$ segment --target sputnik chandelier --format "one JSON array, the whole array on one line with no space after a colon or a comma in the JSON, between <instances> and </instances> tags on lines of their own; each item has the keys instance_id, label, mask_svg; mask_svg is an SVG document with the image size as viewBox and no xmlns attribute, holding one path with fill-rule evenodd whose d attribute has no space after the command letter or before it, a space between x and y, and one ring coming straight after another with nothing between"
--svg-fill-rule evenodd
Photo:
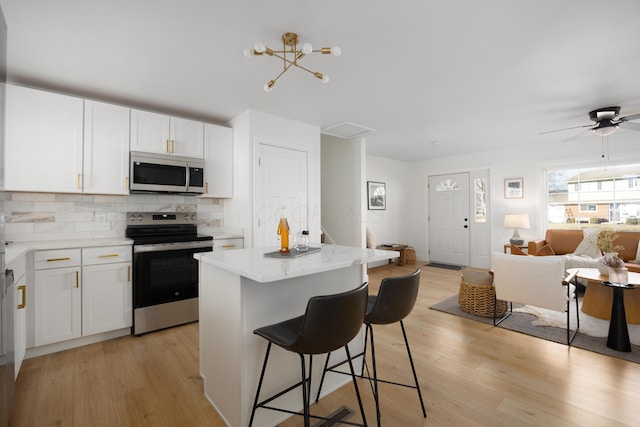
<instances>
[{"instance_id":1,"label":"sputnik chandelier","mask_svg":"<svg viewBox=\"0 0 640 427\"><path fill-rule=\"evenodd\" d=\"M311 74L325 83L329 82L329 77L325 74L319 72L315 72L299 64L299 61L305 56L312 53L332 54L338 57L341 53L340 47L324 48L314 50L310 43L304 43L301 50L297 49L298 41L298 35L295 33L287 32L282 35L282 50L273 50L265 46L265 44L260 42L256 43L253 49L248 48L243 51L247 58L258 56L266 55L278 58L283 61L283 69L276 77L265 84L264 88L266 92L271 92L277 80L293 66L301 69Z\"/></svg>"}]
</instances>

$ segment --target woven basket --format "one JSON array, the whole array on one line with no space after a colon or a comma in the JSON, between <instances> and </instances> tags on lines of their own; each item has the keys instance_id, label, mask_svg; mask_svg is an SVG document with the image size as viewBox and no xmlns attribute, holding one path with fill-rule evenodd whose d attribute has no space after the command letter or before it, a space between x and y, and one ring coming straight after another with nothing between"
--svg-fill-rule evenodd
<instances>
[{"instance_id":1,"label":"woven basket","mask_svg":"<svg viewBox=\"0 0 640 427\"><path fill-rule=\"evenodd\" d=\"M479 284L474 284L461 280L458 298L458 302L462 310L468 313L483 317L493 317L494 313L494 303L495 293L493 285ZM507 302L502 300L497 300L497 305L496 316L501 317L507 310Z\"/></svg>"},{"instance_id":2,"label":"woven basket","mask_svg":"<svg viewBox=\"0 0 640 427\"><path fill-rule=\"evenodd\" d=\"M414 265L416 261L416 255L415 250L413 247L409 247L405 249L405 261L407 265Z\"/></svg>"}]
</instances>

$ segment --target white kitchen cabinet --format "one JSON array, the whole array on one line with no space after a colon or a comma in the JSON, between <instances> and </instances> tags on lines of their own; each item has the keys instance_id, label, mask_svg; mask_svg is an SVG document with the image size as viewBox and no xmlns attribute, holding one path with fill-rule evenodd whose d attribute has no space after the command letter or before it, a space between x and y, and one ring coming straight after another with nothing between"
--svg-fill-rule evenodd
<instances>
[{"instance_id":1,"label":"white kitchen cabinet","mask_svg":"<svg viewBox=\"0 0 640 427\"><path fill-rule=\"evenodd\" d=\"M200 197L221 198L229 198L233 197L233 160L234 162L233 132L232 128L224 127L205 123L204 128L205 189L205 193Z\"/></svg>"},{"instance_id":2,"label":"white kitchen cabinet","mask_svg":"<svg viewBox=\"0 0 640 427\"><path fill-rule=\"evenodd\" d=\"M34 264L36 270L34 276L34 342L36 346L48 344L79 337L81 336L81 282L80 249L70 249L66 250L59 250L39 251L34 254Z\"/></svg>"},{"instance_id":3,"label":"white kitchen cabinet","mask_svg":"<svg viewBox=\"0 0 640 427\"><path fill-rule=\"evenodd\" d=\"M16 286L14 312L14 357L15 377L17 377L26 353L26 310L27 304L26 289L27 287L24 273L15 282Z\"/></svg>"},{"instance_id":4,"label":"white kitchen cabinet","mask_svg":"<svg viewBox=\"0 0 640 427\"><path fill-rule=\"evenodd\" d=\"M35 281L34 306L34 322L35 326L34 341L35 346L39 346L129 327L132 325L132 295L131 266L132 254L130 245L37 251L34 254Z\"/></svg>"},{"instance_id":5,"label":"white kitchen cabinet","mask_svg":"<svg viewBox=\"0 0 640 427\"><path fill-rule=\"evenodd\" d=\"M213 251L218 251L236 249L242 249L244 240L243 238L229 238L215 239L214 237L213 244Z\"/></svg>"},{"instance_id":6,"label":"white kitchen cabinet","mask_svg":"<svg viewBox=\"0 0 640 427\"><path fill-rule=\"evenodd\" d=\"M173 117L157 113L131 109L131 123L130 146L132 151L166 154L188 157L199 158L204 158L204 124L197 121Z\"/></svg>"},{"instance_id":7,"label":"white kitchen cabinet","mask_svg":"<svg viewBox=\"0 0 640 427\"><path fill-rule=\"evenodd\" d=\"M84 101L84 160L82 180L84 193L125 195L129 194L129 149L130 109L122 106L89 100Z\"/></svg>"},{"instance_id":8,"label":"white kitchen cabinet","mask_svg":"<svg viewBox=\"0 0 640 427\"><path fill-rule=\"evenodd\" d=\"M14 85L6 85L5 184L5 191L28 191L74 193L82 193L81 185L83 138L83 99Z\"/></svg>"},{"instance_id":9,"label":"white kitchen cabinet","mask_svg":"<svg viewBox=\"0 0 640 427\"><path fill-rule=\"evenodd\" d=\"M86 248L82 249L83 264L82 269L82 335L86 336L132 326L132 281L131 246Z\"/></svg>"}]
</instances>

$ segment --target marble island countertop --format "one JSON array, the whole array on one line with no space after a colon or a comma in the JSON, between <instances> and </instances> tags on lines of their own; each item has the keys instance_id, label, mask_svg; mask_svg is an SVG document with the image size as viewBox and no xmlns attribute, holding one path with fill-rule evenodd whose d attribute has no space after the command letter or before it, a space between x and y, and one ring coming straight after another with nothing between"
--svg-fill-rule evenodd
<instances>
[{"instance_id":1,"label":"marble island countertop","mask_svg":"<svg viewBox=\"0 0 640 427\"><path fill-rule=\"evenodd\" d=\"M199 253L193 256L201 262L207 263L258 282L265 283L290 278L302 276L373 262L386 260L400 256L397 251L391 251L323 244L320 251L294 258L280 259L265 257L264 254L275 250L275 248L251 248L227 251Z\"/></svg>"}]
</instances>

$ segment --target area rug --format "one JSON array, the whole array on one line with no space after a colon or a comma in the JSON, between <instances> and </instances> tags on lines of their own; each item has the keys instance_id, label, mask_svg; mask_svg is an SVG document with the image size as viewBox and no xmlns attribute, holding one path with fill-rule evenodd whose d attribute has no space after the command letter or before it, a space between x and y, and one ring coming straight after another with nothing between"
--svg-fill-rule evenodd
<instances>
[{"instance_id":1,"label":"area rug","mask_svg":"<svg viewBox=\"0 0 640 427\"><path fill-rule=\"evenodd\" d=\"M530 306L521 306L517 307L514 303L514 313L497 326L562 344L566 344L565 314ZM609 321L595 318L580 311L580 330L573 341L572 346L602 354L611 356L630 361L640 364L640 325L628 325L632 351L628 353L610 349L606 345ZM435 310L477 321L487 324L493 324L493 319L473 315L462 311L458 304L458 296L455 295L430 307ZM572 311L572 328L574 327L575 317ZM552 325L563 325L558 327Z\"/></svg>"},{"instance_id":2,"label":"area rug","mask_svg":"<svg viewBox=\"0 0 640 427\"><path fill-rule=\"evenodd\" d=\"M452 265L440 263L427 263L429 264L425 264L425 266L437 268L447 269L450 270L454 270L456 271L461 269L461 267L456 265Z\"/></svg>"}]
</instances>

